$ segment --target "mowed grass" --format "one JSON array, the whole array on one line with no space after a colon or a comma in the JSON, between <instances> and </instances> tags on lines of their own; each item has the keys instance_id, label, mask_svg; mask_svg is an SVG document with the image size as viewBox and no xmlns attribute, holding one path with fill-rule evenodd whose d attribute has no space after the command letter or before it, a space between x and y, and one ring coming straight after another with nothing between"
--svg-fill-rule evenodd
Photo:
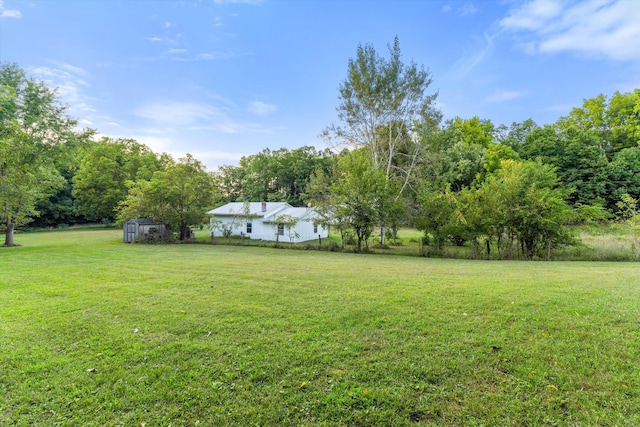
<instances>
[{"instance_id":1,"label":"mowed grass","mask_svg":"<svg viewBox=\"0 0 640 427\"><path fill-rule=\"evenodd\" d=\"M120 230L93 230L17 234L18 248L0 249L0 425L125 426L269 426L292 425L325 426L437 426L640 425L640 268L634 263L464 261L216 245L129 245L121 243Z\"/></svg>"}]
</instances>

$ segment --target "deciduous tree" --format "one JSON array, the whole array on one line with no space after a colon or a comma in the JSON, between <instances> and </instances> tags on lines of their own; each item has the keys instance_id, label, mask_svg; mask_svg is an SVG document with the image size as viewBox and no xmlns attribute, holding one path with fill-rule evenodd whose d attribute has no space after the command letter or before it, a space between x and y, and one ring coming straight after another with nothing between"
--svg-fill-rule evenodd
<instances>
[{"instance_id":1,"label":"deciduous tree","mask_svg":"<svg viewBox=\"0 0 640 427\"><path fill-rule=\"evenodd\" d=\"M406 64L402 62L398 37L389 48L389 58L378 55L373 46L368 44L358 46L355 58L349 60L347 77L339 86L339 103L337 109L340 124L334 124L325 129L323 136L335 146L348 146L354 148L365 148L370 157L373 167L382 171L386 180L394 180L399 184L394 186L397 192L390 196L398 201L410 182L415 171L421 152L421 138L419 134L432 132L440 121L441 115L435 108L436 93L428 94L427 90L432 81L430 72L412 62ZM381 232L381 243L384 243L384 232Z\"/></svg>"},{"instance_id":2,"label":"deciduous tree","mask_svg":"<svg viewBox=\"0 0 640 427\"><path fill-rule=\"evenodd\" d=\"M121 222L136 217L147 217L160 221L166 222L172 230L177 231L180 240L187 239L190 235L190 225L202 223L206 210L211 208L214 198L214 190L212 177L198 160L189 155L181 159L176 163L171 163L163 170L155 171L150 181L139 180L133 184L126 199L120 204L118 217Z\"/></svg>"},{"instance_id":3,"label":"deciduous tree","mask_svg":"<svg viewBox=\"0 0 640 427\"><path fill-rule=\"evenodd\" d=\"M5 246L14 246L14 231L15 227L29 222L37 213L35 205L38 200L48 197L53 191L63 185L63 181L52 163L53 152L69 138L76 123L66 115L67 107L60 102L56 91L49 88L44 84L26 76L25 72L16 65L2 63L0 67L0 221L5 232Z\"/></svg>"},{"instance_id":4,"label":"deciduous tree","mask_svg":"<svg viewBox=\"0 0 640 427\"><path fill-rule=\"evenodd\" d=\"M162 169L168 160L166 155L159 156L147 147L131 139L111 139L106 137L101 140L90 145L82 157L79 169L73 179L74 186L73 191L76 212L90 221L103 220L114 220L119 202L126 198L130 183L140 180L150 180L154 172Z\"/></svg>"}]
</instances>

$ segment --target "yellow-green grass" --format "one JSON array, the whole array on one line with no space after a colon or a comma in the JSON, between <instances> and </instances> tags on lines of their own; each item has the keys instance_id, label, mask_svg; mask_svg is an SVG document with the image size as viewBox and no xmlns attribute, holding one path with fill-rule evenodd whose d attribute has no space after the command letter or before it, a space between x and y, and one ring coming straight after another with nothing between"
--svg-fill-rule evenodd
<instances>
[{"instance_id":1,"label":"yellow-green grass","mask_svg":"<svg viewBox=\"0 0 640 427\"><path fill-rule=\"evenodd\" d=\"M570 262L506 262L433 259L217 245L142 245L121 243L121 230L93 230L16 234L20 248L0 248L0 425L126 426L293 425L330 426L499 425L640 425L640 270L636 263Z\"/></svg>"}]
</instances>

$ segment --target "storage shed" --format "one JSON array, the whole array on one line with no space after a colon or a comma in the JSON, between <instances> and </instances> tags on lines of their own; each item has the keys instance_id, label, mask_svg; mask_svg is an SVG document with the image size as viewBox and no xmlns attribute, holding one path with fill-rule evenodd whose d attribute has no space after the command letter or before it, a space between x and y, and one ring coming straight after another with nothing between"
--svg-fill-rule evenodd
<instances>
[{"instance_id":1,"label":"storage shed","mask_svg":"<svg viewBox=\"0 0 640 427\"><path fill-rule=\"evenodd\" d=\"M166 225L148 218L139 218L137 219L133 219L126 221L123 225L123 237L125 243L130 243L136 240L142 239L152 234L160 237L164 237L166 230Z\"/></svg>"}]
</instances>

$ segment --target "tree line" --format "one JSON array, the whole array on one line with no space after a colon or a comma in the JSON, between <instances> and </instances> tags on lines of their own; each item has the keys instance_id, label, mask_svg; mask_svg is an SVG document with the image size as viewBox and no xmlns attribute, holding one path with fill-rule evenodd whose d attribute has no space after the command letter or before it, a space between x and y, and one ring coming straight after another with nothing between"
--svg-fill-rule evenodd
<instances>
[{"instance_id":1,"label":"tree line","mask_svg":"<svg viewBox=\"0 0 640 427\"><path fill-rule=\"evenodd\" d=\"M321 135L332 149L319 150L309 146L293 149L268 149L242 158L237 165L226 165L209 172L191 155L176 161L167 154L156 153L132 139L96 138L93 129L78 130L54 90L31 78L15 64L0 65L0 215L7 245L12 245L15 227L44 227L91 222L109 223L134 217L149 217L166 221L181 238L188 236L190 225L202 223L205 210L233 201L285 201L295 206L314 205L345 241L352 236L356 250L366 250L374 229L379 230L381 246L403 226L424 230L424 240L437 253L446 242L470 245L479 257L496 251L500 258L546 256L556 247L576 243L566 225L634 216L640 194L640 90L588 99L552 124L539 125L529 119L506 127L478 117L443 119L435 104L437 93L428 91L432 81L430 71L414 63L403 63L397 37L388 48L388 55L381 55L370 45L357 46L356 56L348 61L347 76L338 89L337 122L328 126Z\"/></svg>"}]
</instances>

